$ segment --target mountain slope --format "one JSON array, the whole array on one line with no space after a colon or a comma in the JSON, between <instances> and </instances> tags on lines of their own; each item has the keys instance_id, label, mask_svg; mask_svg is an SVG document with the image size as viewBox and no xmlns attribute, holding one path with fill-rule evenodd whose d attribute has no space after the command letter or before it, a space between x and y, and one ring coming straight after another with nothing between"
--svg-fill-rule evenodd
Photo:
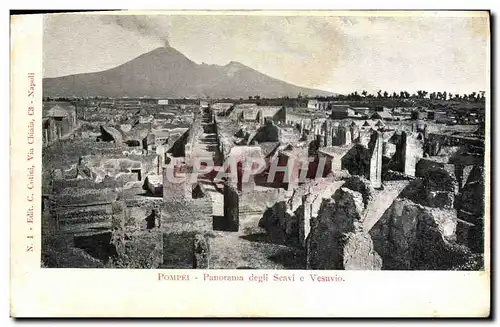
<instances>
[{"instance_id":1,"label":"mountain slope","mask_svg":"<svg viewBox=\"0 0 500 327\"><path fill-rule=\"evenodd\" d=\"M224 97L237 98L258 95L265 97L295 96L299 93L311 95L331 95L331 92L317 90L299 87L270 77L240 63L232 62L224 66L201 64L197 64L172 47L162 47L142 55L128 62L114 68L101 72L78 74L53 78L44 78L43 83L44 96L81 96L136 97L146 96L173 97L205 97L220 98Z\"/></svg>"}]
</instances>

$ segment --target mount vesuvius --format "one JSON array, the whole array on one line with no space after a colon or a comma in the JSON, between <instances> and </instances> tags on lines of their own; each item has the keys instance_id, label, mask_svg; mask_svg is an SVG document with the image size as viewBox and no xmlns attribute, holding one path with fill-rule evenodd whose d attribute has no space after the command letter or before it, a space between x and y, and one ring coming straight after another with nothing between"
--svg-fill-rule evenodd
<instances>
[{"instance_id":1,"label":"mount vesuvius","mask_svg":"<svg viewBox=\"0 0 500 327\"><path fill-rule=\"evenodd\" d=\"M114 68L100 72L77 74L59 77L43 79L43 86L44 96L57 97L80 96L131 97L169 97L180 98L185 97L238 98L258 95L262 97L281 97L285 96L296 97L299 93L311 96L323 96L334 95L330 92L299 87L268 76L238 62L231 62L224 66L203 64L197 64L172 47L167 46L153 50Z\"/></svg>"}]
</instances>

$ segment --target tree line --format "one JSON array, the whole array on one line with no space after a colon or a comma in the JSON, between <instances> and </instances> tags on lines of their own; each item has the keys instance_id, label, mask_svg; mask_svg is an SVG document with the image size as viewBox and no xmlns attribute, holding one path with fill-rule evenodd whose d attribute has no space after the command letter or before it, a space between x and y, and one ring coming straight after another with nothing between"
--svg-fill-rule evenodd
<instances>
[{"instance_id":1,"label":"tree line","mask_svg":"<svg viewBox=\"0 0 500 327\"><path fill-rule=\"evenodd\" d=\"M370 93L364 90L360 93L355 91L346 95L339 94L334 96L323 97L311 96L299 93L295 98L287 96L279 98L264 98L258 95L253 96L249 96L247 101L280 99L293 100L304 100L312 98L325 101L336 100L354 100L387 99L426 99L433 100L454 101L485 102L485 91L472 92L469 94L461 94L444 91L442 92L438 91L430 92L423 90L419 90L413 93L409 93L408 91L393 92L391 93L387 91L379 90L374 94ZM44 97L43 101L66 101L70 102L78 99L73 98L57 97L53 98L49 97ZM92 99L106 99L99 97L93 97ZM239 98L240 101L244 101L247 99ZM225 99L229 101L232 99Z\"/></svg>"},{"instance_id":2,"label":"tree line","mask_svg":"<svg viewBox=\"0 0 500 327\"><path fill-rule=\"evenodd\" d=\"M365 89L360 93L355 91L347 95L339 95L334 98L341 99L352 100L375 99L423 99L438 100L451 101L449 100L462 101L479 102L485 100L485 91L472 92L469 94L461 94L444 91L442 92L430 92L423 90L419 90L411 94L407 91L403 91L390 93L386 91L379 90L374 94L368 93Z\"/></svg>"}]
</instances>

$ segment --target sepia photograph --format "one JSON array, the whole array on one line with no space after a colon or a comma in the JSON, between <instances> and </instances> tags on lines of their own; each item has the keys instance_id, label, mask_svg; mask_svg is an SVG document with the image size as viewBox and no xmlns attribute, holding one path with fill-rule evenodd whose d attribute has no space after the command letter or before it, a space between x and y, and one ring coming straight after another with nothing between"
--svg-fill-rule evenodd
<instances>
[{"instance_id":1,"label":"sepia photograph","mask_svg":"<svg viewBox=\"0 0 500 327\"><path fill-rule=\"evenodd\" d=\"M42 268L304 269L335 270L483 270L485 199L484 195L485 119L489 17L341 16L290 16L54 14L43 18Z\"/></svg>"},{"instance_id":2,"label":"sepia photograph","mask_svg":"<svg viewBox=\"0 0 500 327\"><path fill-rule=\"evenodd\" d=\"M491 313L491 129L492 125L491 52L492 12L485 10L204 10L169 9L20 13L10 15L10 317L489 317Z\"/></svg>"}]
</instances>

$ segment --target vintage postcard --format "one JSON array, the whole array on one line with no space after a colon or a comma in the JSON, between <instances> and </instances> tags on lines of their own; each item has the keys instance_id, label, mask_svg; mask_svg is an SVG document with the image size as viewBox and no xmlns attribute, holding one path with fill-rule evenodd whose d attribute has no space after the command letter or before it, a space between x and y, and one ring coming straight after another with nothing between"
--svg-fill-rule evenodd
<instances>
[{"instance_id":1,"label":"vintage postcard","mask_svg":"<svg viewBox=\"0 0 500 327\"><path fill-rule=\"evenodd\" d=\"M488 317L490 313L490 100L490 12L482 11L118 11L19 15L11 16L11 315L15 317Z\"/></svg>"}]
</instances>

